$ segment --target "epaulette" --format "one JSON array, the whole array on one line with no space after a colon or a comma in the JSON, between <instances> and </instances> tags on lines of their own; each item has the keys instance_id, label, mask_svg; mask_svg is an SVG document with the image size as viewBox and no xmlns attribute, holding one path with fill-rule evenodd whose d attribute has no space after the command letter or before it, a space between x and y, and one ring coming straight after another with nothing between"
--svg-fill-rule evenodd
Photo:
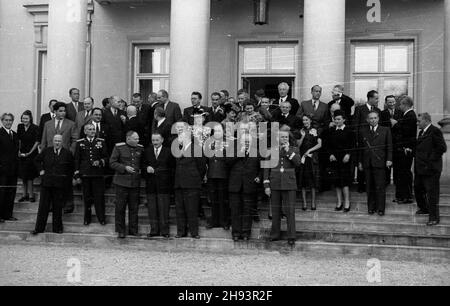
<instances>
[{"instance_id":1,"label":"epaulette","mask_svg":"<svg viewBox=\"0 0 450 306\"><path fill-rule=\"evenodd\" d=\"M140 144L136 145L141 148L144 148L144 146Z\"/></svg>"},{"instance_id":2,"label":"epaulette","mask_svg":"<svg viewBox=\"0 0 450 306\"><path fill-rule=\"evenodd\" d=\"M127 144L124 142L120 143L117 143L116 146L117 147L125 146Z\"/></svg>"},{"instance_id":3,"label":"epaulette","mask_svg":"<svg viewBox=\"0 0 450 306\"><path fill-rule=\"evenodd\" d=\"M84 138L80 139L78 139L77 142L81 142L87 140Z\"/></svg>"},{"instance_id":4,"label":"epaulette","mask_svg":"<svg viewBox=\"0 0 450 306\"><path fill-rule=\"evenodd\" d=\"M101 141L105 141L105 139L101 138L96 138L96 139Z\"/></svg>"}]
</instances>

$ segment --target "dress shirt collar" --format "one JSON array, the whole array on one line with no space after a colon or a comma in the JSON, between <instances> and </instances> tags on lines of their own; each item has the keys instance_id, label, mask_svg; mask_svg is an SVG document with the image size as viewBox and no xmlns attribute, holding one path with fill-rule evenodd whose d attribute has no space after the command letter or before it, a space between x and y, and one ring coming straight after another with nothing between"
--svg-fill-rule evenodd
<instances>
[{"instance_id":1,"label":"dress shirt collar","mask_svg":"<svg viewBox=\"0 0 450 306\"><path fill-rule=\"evenodd\" d=\"M427 133L426 132L432 124L430 122L429 126L428 124L426 128L425 126L425 130L424 128L423 133Z\"/></svg>"},{"instance_id":2,"label":"dress shirt collar","mask_svg":"<svg viewBox=\"0 0 450 306\"><path fill-rule=\"evenodd\" d=\"M165 122L166 118L164 118L160 119L157 123L157 127L159 127Z\"/></svg>"},{"instance_id":3,"label":"dress shirt collar","mask_svg":"<svg viewBox=\"0 0 450 306\"><path fill-rule=\"evenodd\" d=\"M379 126L380 125L378 125L374 127L370 126L370 130L376 132Z\"/></svg>"},{"instance_id":4,"label":"dress shirt collar","mask_svg":"<svg viewBox=\"0 0 450 306\"><path fill-rule=\"evenodd\" d=\"M408 112L413 111L413 108L411 108L406 111L405 112L403 115L406 115Z\"/></svg>"},{"instance_id":5,"label":"dress shirt collar","mask_svg":"<svg viewBox=\"0 0 450 306\"><path fill-rule=\"evenodd\" d=\"M3 127L9 136L11 134L12 130L11 129L7 129L7 128L3 126Z\"/></svg>"},{"instance_id":6,"label":"dress shirt collar","mask_svg":"<svg viewBox=\"0 0 450 306\"><path fill-rule=\"evenodd\" d=\"M336 130L342 130L343 131L345 129L346 125L345 124L340 127L336 127Z\"/></svg>"}]
</instances>

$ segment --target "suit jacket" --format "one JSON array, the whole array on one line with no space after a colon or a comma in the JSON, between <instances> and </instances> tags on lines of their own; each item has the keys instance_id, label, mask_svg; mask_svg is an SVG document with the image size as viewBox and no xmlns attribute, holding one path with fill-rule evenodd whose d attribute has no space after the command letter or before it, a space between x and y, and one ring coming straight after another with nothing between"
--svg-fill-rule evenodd
<instances>
[{"instance_id":1,"label":"suit jacket","mask_svg":"<svg viewBox=\"0 0 450 306\"><path fill-rule=\"evenodd\" d=\"M331 121L331 118L328 105L322 102L319 102L319 108L315 111L311 100L302 102L299 109L297 113L297 117L302 118L304 114L308 115L312 117L312 127L318 130L320 134L324 129L328 127Z\"/></svg>"},{"instance_id":2,"label":"suit jacket","mask_svg":"<svg viewBox=\"0 0 450 306\"><path fill-rule=\"evenodd\" d=\"M227 165L229 169L229 177L228 192L234 193L255 194L257 191L258 185L255 181L255 178L259 178L262 179L263 174L261 170L261 157L238 157L237 153L235 153L235 157L227 158ZM239 146L235 144L236 152Z\"/></svg>"},{"instance_id":3,"label":"suit jacket","mask_svg":"<svg viewBox=\"0 0 450 306\"><path fill-rule=\"evenodd\" d=\"M147 146L150 140L150 134L153 120L154 110L150 105L144 104L143 104L140 109L137 110L137 119L142 130L142 135L139 136L142 138L140 142L145 146Z\"/></svg>"},{"instance_id":4,"label":"suit jacket","mask_svg":"<svg viewBox=\"0 0 450 306\"><path fill-rule=\"evenodd\" d=\"M168 147L170 147L172 142L173 137L172 136L172 126L168 120L166 119L158 128L157 123L155 119L152 126L152 133L156 132L160 133L163 137L164 139L163 146Z\"/></svg>"},{"instance_id":5,"label":"suit jacket","mask_svg":"<svg viewBox=\"0 0 450 306\"><path fill-rule=\"evenodd\" d=\"M396 126L394 128L395 133L394 140L394 144L399 150L403 150L403 148L407 148L411 149L414 153L416 147L417 125L417 117L415 112L412 110L406 113L401 115Z\"/></svg>"},{"instance_id":6,"label":"suit jacket","mask_svg":"<svg viewBox=\"0 0 450 306\"><path fill-rule=\"evenodd\" d=\"M92 111L89 113L91 114L86 117L86 111L84 110L79 112L78 112L76 116L75 123L76 131L77 129L78 138L80 138L81 129L84 128L84 125L89 122L92 118Z\"/></svg>"},{"instance_id":7,"label":"suit jacket","mask_svg":"<svg viewBox=\"0 0 450 306\"><path fill-rule=\"evenodd\" d=\"M360 157L359 159L365 169L372 167L377 168L386 168L386 161L392 161L392 138L390 129L379 125L374 136L369 127L366 127L360 131L359 150L360 148Z\"/></svg>"},{"instance_id":8,"label":"suit jacket","mask_svg":"<svg viewBox=\"0 0 450 306\"><path fill-rule=\"evenodd\" d=\"M64 148L61 148L60 154L56 155L53 147L47 147L36 157L35 162L38 171L44 170L45 174L41 177L42 187L49 187L64 188L71 183L74 169L74 160L71 152Z\"/></svg>"},{"instance_id":9,"label":"suit jacket","mask_svg":"<svg viewBox=\"0 0 450 306\"><path fill-rule=\"evenodd\" d=\"M208 118L207 117L207 122L212 122L221 123L226 117L225 113L222 107L220 105L216 111L217 112L214 112L212 107L210 108L210 112Z\"/></svg>"},{"instance_id":10,"label":"suit jacket","mask_svg":"<svg viewBox=\"0 0 450 306\"><path fill-rule=\"evenodd\" d=\"M60 134L62 135L63 139L63 147L68 150L75 151L76 140L78 139L78 135L75 126L74 122L66 118L63 121ZM56 119L53 119L45 124L41 142L41 147L42 149L53 146L53 137L57 134L56 127Z\"/></svg>"},{"instance_id":11,"label":"suit jacket","mask_svg":"<svg viewBox=\"0 0 450 306\"><path fill-rule=\"evenodd\" d=\"M110 130L110 133L106 139L108 148L111 152L114 147L117 143L120 143L125 140L124 125L121 119L121 116L126 116L125 112L118 110L116 116L114 116L110 108L107 108L103 113L102 122L109 126Z\"/></svg>"},{"instance_id":12,"label":"suit jacket","mask_svg":"<svg viewBox=\"0 0 450 306\"><path fill-rule=\"evenodd\" d=\"M113 179L113 183L118 186L129 188L139 188L141 181L141 172L143 161L143 157L144 149L142 145L138 145L137 147L132 147L124 143L119 143L115 145L109 161L110 167L116 172ZM135 170L135 173L128 173L126 170L126 166L131 167Z\"/></svg>"},{"instance_id":13,"label":"suit jacket","mask_svg":"<svg viewBox=\"0 0 450 306\"><path fill-rule=\"evenodd\" d=\"M214 151L214 156L208 157L207 162L208 160L208 170L207 175L208 179L228 179L228 169L226 159L226 148L221 145L221 148L215 147L215 143L211 143L209 149L212 154Z\"/></svg>"},{"instance_id":14,"label":"suit jacket","mask_svg":"<svg viewBox=\"0 0 450 306\"><path fill-rule=\"evenodd\" d=\"M398 109L397 108L394 110L394 114L392 117L389 109L384 109L386 110L381 111L380 116L380 120L379 124L382 126L384 126L393 129L390 119L400 120L402 116L402 112Z\"/></svg>"},{"instance_id":15,"label":"suit jacket","mask_svg":"<svg viewBox=\"0 0 450 306\"><path fill-rule=\"evenodd\" d=\"M18 155L19 151L19 139L16 132L12 131L13 135L12 141L6 130L2 127L0 127L0 176L16 176L17 174L19 159Z\"/></svg>"},{"instance_id":16,"label":"suit jacket","mask_svg":"<svg viewBox=\"0 0 450 306\"><path fill-rule=\"evenodd\" d=\"M277 122L280 124L280 128L284 125L286 125L290 127L292 132L296 138L300 138L300 130L302 129L303 125L302 119L294 115L289 114L288 118L284 117L280 112L280 114L274 117L273 116L273 121Z\"/></svg>"},{"instance_id":17,"label":"suit jacket","mask_svg":"<svg viewBox=\"0 0 450 306\"><path fill-rule=\"evenodd\" d=\"M183 117L183 121L187 123L192 126L194 123L194 116L193 118L194 111L194 107L192 106L185 109L184 108ZM204 123L207 123L208 118L211 113L211 109L209 107L203 106L198 107L204 111L202 112L205 112L209 114L207 115Z\"/></svg>"},{"instance_id":18,"label":"suit jacket","mask_svg":"<svg viewBox=\"0 0 450 306\"><path fill-rule=\"evenodd\" d=\"M367 117L370 112L366 104L363 105L360 105L355 108L355 113L352 122L353 127L356 133L357 140L359 140L359 135L361 131L362 130L369 126L369 124L367 121ZM381 113L380 108L379 110L376 106L374 109L379 113Z\"/></svg>"},{"instance_id":19,"label":"suit jacket","mask_svg":"<svg viewBox=\"0 0 450 306\"><path fill-rule=\"evenodd\" d=\"M124 131L125 135L128 131L134 131L138 133L140 139L139 143L142 144L144 143L145 136L144 129L145 131L145 127L141 124L141 122L137 116L130 119L127 119L127 120L124 126Z\"/></svg>"},{"instance_id":20,"label":"suit jacket","mask_svg":"<svg viewBox=\"0 0 450 306\"><path fill-rule=\"evenodd\" d=\"M342 111L345 112L347 125L351 124L350 123L351 118L352 108L355 104L354 100L351 98L345 95L342 95L339 103ZM336 101L332 100L334 101L329 102L328 105L331 110L332 105L336 103Z\"/></svg>"},{"instance_id":21,"label":"suit jacket","mask_svg":"<svg viewBox=\"0 0 450 306\"><path fill-rule=\"evenodd\" d=\"M84 110L84 106L83 102L78 102L78 109L75 109L75 108L72 102L66 104L66 118L70 120L75 122L78 112L80 112Z\"/></svg>"},{"instance_id":22,"label":"suit jacket","mask_svg":"<svg viewBox=\"0 0 450 306\"><path fill-rule=\"evenodd\" d=\"M296 168L301 166L301 157L299 153L299 149L294 147L290 147L287 153L283 150L276 150L276 154L279 154L279 161L277 166L271 169L269 168L264 169L264 184L265 188L271 188L272 190L283 191L297 191Z\"/></svg>"},{"instance_id":23,"label":"suit jacket","mask_svg":"<svg viewBox=\"0 0 450 306\"><path fill-rule=\"evenodd\" d=\"M170 124L172 124L178 121L183 118L179 104L174 102L169 101L165 109L166 114L166 118ZM164 105L162 104L158 105L164 108Z\"/></svg>"},{"instance_id":24,"label":"suit jacket","mask_svg":"<svg viewBox=\"0 0 450 306\"><path fill-rule=\"evenodd\" d=\"M156 158L154 148L152 144L144 151L143 173L145 173L144 177L146 178L146 189L147 193L167 194L171 193L173 184L173 178L175 167L175 159L172 154L170 148L165 147L163 146L160 151L158 158ZM147 174L147 167L152 167L156 172L152 174Z\"/></svg>"},{"instance_id":25,"label":"suit jacket","mask_svg":"<svg viewBox=\"0 0 450 306\"><path fill-rule=\"evenodd\" d=\"M435 126L431 125L428 129L422 136L417 138L417 143L415 159L415 171L416 175L430 175L441 174L443 166L442 156L447 150L447 146L441 130Z\"/></svg>"},{"instance_id":26,"label":"suit jacket","mask_svg":"<svg viewBox=\"0 0 450 306\"><path fill-rule=\"evenodd\" d=\"M174 189L201 189L204 177L205 177L207 169L206 162L206 158L202 157L195 157L194 151L201 152L202 149L200 148L192 142L188 149L186 149L190 151L184 155L180 157L176 158L176 165L175 176Z\"/></svg>"},{"instance_id":27,"label":"suit jacket","mask_svg":"<svg viewBox=\"0 0 450 306\"><path fill-rule=\"evenodd\" d=\"M44 130L45 123L53 119L51 113L46 113L41 116L39 124L39 138L37 139L42 139L43 130Z\"/></svg>"}]
</instances>

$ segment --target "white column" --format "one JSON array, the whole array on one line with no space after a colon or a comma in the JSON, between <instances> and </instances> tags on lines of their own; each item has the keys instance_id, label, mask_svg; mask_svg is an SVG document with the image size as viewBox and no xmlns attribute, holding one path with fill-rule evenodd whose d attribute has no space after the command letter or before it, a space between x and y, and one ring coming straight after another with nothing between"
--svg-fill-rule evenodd
<instances>
[{"instance_id":1,"label":"white column","mask_svg":"<svg viewBox=\"0 0 450 306\"><path fill-rule=\"evenodd\" d=\"M444 31L445 35L444 42L444 83L445 81L444 88L444 113L446 117L450 117L450 0L444 0L445 10L445 27Z\"/></svg>"},{"instance_id":2,"label":"white column","mask_svg":"<svg viewBox=\"0 0 450 306\"><path fill-rule=\"evenodd\" d=\"M46 95L46 99L43 103L42 109L46 110L50 99L68 102L69 98L69 89L74 87L79 88L83 97L85 88L87 35L87 0L49 0L48 36L48 77Z\"/></svg>"},{"instance_id":3,"label":"white column","mask_svg":"<svg viewBox=\"0 0 450 306\"><path fill-rule=\"evenodd\" d=\"M170 63L170 100L177 102L182 109L191 105L190 100L190 94L194 91L200 91L206 101L208 92L208 59L210 20L210 0L171 0L170 46L171 50Z\"/></svg>"},{"instance_id":4,"label":"white column","mask_svg":"<svg viewBox=\"0 0 450 306\"><path fill-rule=\"evenodd\" d=\"M331 91L334 85L339 84L344 84L345 76L345 0L304 0L304 31L302 73L302 99L307 99L311 98L311 87L315 85L321 85L323 88L322 101L327 102L331 100Z\"/></svg>"}]
</instances>

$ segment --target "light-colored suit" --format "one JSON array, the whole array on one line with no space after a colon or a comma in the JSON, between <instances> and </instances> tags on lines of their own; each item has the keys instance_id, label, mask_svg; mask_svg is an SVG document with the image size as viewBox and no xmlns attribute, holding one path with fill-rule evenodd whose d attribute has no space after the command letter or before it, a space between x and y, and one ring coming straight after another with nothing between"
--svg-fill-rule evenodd
<instances>
[{"instance_id":1,"label":"light-colored suit","mask_svg":"<svg viewBox=\"0 0 450 306\"><path fill-rule=\"evenodd\" d=\"M59 134L61 134L63 138L63 147L70 150L74 153L76 144L78 137L77 131L75 127L75 123L72 121L64 118ZM52 119L51 121L46 122L42 136L41 145L42 150L48 147L53 146L53 137L57 134L56 127L56 119Z\"/></svg>"},{"instance_id":2,"label":"light-colored suit","mask_svg":"<svg viewBox=\"0 0 450 306\"><path fill-rule=\"evenodd\" d=\"M81 130L85 124L87 124L92 118L92 110L90 111L90 115L86 117L86 111L84 110L79 112L78 111L75 122L75 127L77 131L77 138L79 138Z\"/></svg>"},{"instance_id":3,"label":"light-colored suit","mask_svg":"<svg viewBox=\"0 0 450 306\"><path fill-rule=\"evenodd\" d=\"M319 105L316 111L315 109L312 100L302 101L297 116L301 118L305 114L312 117L312 126L317 129L321 132L327 127L328 127L331 120L328 104L327 104L319 100Z\"/></svg>"}]
</instances>

